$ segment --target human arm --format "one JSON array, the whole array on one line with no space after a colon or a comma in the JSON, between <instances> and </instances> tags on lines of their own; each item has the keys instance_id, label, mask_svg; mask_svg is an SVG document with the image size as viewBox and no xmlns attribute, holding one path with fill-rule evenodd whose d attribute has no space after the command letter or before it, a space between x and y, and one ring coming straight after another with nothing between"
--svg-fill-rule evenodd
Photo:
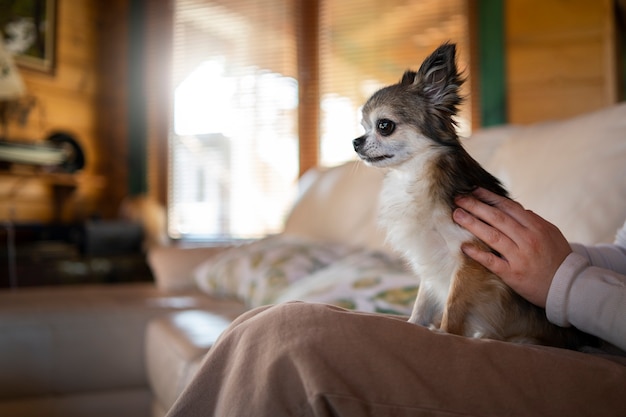
<instances>
[{"instance_id":1,"label":"human arm","mask_svg":"<svg viewBox=\"0 0 626 417\"><path fill-rule=\"evenodd\" d=\"M548 319L559 326L573 325L582 330L595 335L626 350L626 226L618 233L617 245L602 245L591 247L574 244L570 245L556 227L532 212L524 209L520 204L479 188L473 195L457 199L458 208L453 215L456 222L471 232L500 254L500 256L472 245L462 247L466 254L497 274L518 293L532 302L546 309Z\"/></svg>"},{"instance_id":2,"label":"human arm","mask_svg":"<svg viewBox=\"0 0 626 417\"><path fill-rule=\"evenodd\" d=\"M560 266L554 276L547 296L546 313L549 321L557 325L565 327L572 325L586 332L597 336L617 346L626 351L626 276L611 270L592 265L589 259L578 253L572 252Z\"/></svg>"}]
</instances>

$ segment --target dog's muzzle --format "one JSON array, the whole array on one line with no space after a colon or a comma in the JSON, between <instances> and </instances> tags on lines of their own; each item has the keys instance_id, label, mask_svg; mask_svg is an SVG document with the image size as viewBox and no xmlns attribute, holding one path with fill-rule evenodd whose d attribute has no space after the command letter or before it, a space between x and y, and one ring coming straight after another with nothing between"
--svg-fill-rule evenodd
<instances>
[{"instance_id":1,"label":"dog's muzzle","mask_svg":"<svg viewBox=\"0 0 626 417\"><path fill-rule=\"evenodd\" d=\"M366 137L364 136L360 136L362 137L357 138L352 141L354 149L358 154L360 150L363 146L366 140Z\"/></svg>"},{"instance_id":2,"label":"dog's muzzle","mask_svg":"<svg viewBox=\"0 0 626 417\"><path fill-rule=\"evenodd\" d=\"M363 152L363 149L367 139L366 135L360 137L353 140L353 145L354 149L360 158L366 162L372 164L374 164L379 162L393 157L393 155L389 155L369 156Z\"/></svg>"}]
</instances>

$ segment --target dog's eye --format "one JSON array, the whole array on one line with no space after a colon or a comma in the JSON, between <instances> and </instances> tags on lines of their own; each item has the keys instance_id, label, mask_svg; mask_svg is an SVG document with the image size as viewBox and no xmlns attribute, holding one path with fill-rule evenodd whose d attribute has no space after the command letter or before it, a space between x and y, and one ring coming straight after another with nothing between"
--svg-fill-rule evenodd
<instances>
[{"instance_id":1,"label":"dog's eye","mask_svg":"<svg viewBox=\"0 0 626 417\"><path fill-rule=\"evenodd\" d=\"M392 134L396 126L394 122L388 119L380 119L377 123L377 129L383 137L384 136L388 136Z\"/></svg>"}]
</instances>

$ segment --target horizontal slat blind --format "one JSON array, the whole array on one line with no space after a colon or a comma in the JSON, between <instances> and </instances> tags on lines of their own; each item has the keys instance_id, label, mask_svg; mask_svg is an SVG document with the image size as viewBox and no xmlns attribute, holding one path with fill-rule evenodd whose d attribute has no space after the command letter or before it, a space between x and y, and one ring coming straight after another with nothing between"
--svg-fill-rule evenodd
<instances>
[{"instance_id":1,"label":"horizontal slat blind","mask_svg":"<svg viewBox=\"0 0 626 417\"><path fill-rule=\"evenodd\" d=\"M175 0L173 69L174 111L170 158L169 226L172 237L247 238L279 231L287 211L293 202L299 161L307 165L319 160L321 165L330 166L355 158L350 141L361 133L359 110L369 95L382 86L397 82L406 69L416 69L424 58L444 41L457 42L459 66L469 75L469 0L245 0ZM305 111L312 103L307 102L300 114L300 141L298 137L298 80L306 97L312 92L320 96L319 111ZM469 132L471 107L468 100L461 111L460 125ZM317 48L319 59L313 57L307 48ZM319 145L311 131L320 129ZM312 14L312 8L319 7L319 13ZM468 82L463 94L470 93Z\"/></svg>"},{"instance_id":2,"label":"horizontal slat blind","mask_svg":"<svg viewBox=\"0 0 626 417\"><path fill-rule=\"evenodd\" d=\"M176 0L174 14L174 46L173 57L174 117L171 137L169 233L173 237L234 238L257 237L280 230L287 209L293 202L298 165L297 124L297 95L295 41L290 0L211 1L207 0Z\"/></svg>"}]
</instances>

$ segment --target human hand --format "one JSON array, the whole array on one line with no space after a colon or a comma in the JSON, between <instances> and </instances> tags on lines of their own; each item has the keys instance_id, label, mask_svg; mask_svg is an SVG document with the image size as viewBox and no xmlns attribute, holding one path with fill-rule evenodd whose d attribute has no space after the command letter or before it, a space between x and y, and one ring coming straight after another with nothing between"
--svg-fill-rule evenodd
<instances>
[{"instance_id":1,"label":"human hand","mask_svg":"<svg viewBox=\"0 0 626 417\"><path fill-rule=\"evenodd\" d=\"M453 218L455 222L469 231L491 248L499 253L500 257L473 244L466 244L461 248L465 254L496 274L515 291L530 302L545 308L548 292L555 273L563 261L572 251L570 245L557 227L516 202L493 193L485 189L479 188L470 195L457 197L456 202L458 208L453 211Z\"/></svg>"}]
</instances>

